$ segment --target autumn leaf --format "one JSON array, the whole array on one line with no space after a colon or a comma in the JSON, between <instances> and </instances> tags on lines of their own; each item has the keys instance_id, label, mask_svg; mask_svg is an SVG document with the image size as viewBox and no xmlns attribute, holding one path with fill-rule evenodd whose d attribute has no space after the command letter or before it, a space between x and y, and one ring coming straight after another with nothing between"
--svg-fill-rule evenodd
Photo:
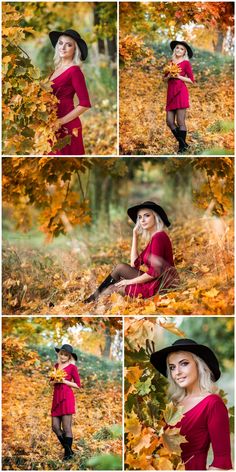
<instances>
[{"instance_id":1,"label":"autumn leaf","mask_svg":"<svg viewBox=\"0 0 236 472\"><path fill-rule=\"evenodd\" d=\"M204 295L208 297L209 298L213 298L217 296L219 292L217 289L214 288L204 293Z\"/></svg>"},{"instance_id":2,"label":"autumn leaf","mask_svg":"<svg viewBox=\"0 0 236 472\"><path fill-rule=\"evenodd\" d=\"M163 411L163 415L167 425L174 426L183 418L183 407L178 407L173 404L173 402L171 402L167 404L165 410Z\"/></svg>"},{"instance_id":3,"label":"autumn leaf","mask_svg":"<svg viewBox=\"0 0 236 472\"><path fill-rule=\"evenodd\" d=\"M125 370L125 377L128 381L131 384L135 384L141 376L143 372L143 368L142 370L139 366L132 366L134 367L130 367L126 369Z\"/></svg>"},{"instance_id":4,"label":"autumn leaf","mask_svg":"<svg viewBox=\"0 0 236 472\"><path fill-rule=\"evenodd\" d=\"M180 435L180 428L167 428L164 432L162 436L164 446L168 449L170 453L181 454L181 449L180 444L187 443L187 441L184 437Z\"/></svg>"},{"instance_id":5,"label":"autumn leaf","mask_svg":"<svg viewBox=\"0 0 236 472\"><path fill-rule=\"evenodd\" d=\"M127 433L131 433L134 436L139 436L141 432L141 425L137 416L133 410L132 413L126 417L125 422L125 430Z\"/></svg>"}]
</instances>

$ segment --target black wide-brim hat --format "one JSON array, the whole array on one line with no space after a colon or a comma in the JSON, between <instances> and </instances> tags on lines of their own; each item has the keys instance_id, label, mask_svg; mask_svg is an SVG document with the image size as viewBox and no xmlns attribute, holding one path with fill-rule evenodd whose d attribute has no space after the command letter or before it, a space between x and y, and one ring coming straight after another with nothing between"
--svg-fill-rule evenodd
<instances>
[{"instance_id":1,"label":"black wide-brim hat","mask_svg":"<svg viewBox=\"0 0 236 472\"><path fill-rule=\"evenodd\" d=\"M53 31L49 33L49 37L54 48L55 47L58 41L59 37L63 35L68 36L75 40L81 52L81 59L84 60L87 58L88 52L88 48L86 43L81 37L79 33L74 30L70 29L67 30L62 32L57 31Z\"/></svg>"},{"instance_id":2,"label":"black wide-brim hat","mask_svg":"<svg viewBox=\"0 0 236 472\"><path fill-rule=\"evenodd\" d=\"M62 350L67 352L72 355L72 356L75 360L76 362L77 360L77 355L74 351L73 353L73 348L72 346L68 344L63 344L61 348L55 348L55 350L57 353L61 351Z\"/></svg>"},{"instance_id":3,"label":"black wide-brim hat","mask_svg":"<svg viewBox=\"0 0 236 472\"><path fill-rule=\"evenodd\" d=\"M172 50L173 51L175 47L179 44L184 46L186 49L188 53L189 58L192 58L193 56L193 52L191 48L188 44L187 42L183 41L174 40L170 42L170 47Z\"/></svg>"},{"instance_id":4,"label":"black wide-brim hat","mask_svg":"<svg viewBox=\"0 0 236 472\"><path fill-rule=\"evenodd\" d=\"M155 352L151 354L150 360L153 366L162 374L167 378L167 356L171 353L179 351L186 351L195 354L203 360L204 360L207 365L211 371L213 375L213 381L216 381L220 378L221 374L218 361L213 351L208 347L204 345L199 344L193 340L189 339L179 339L170 346L163 349Z\"/></svg>"},{"instance_id":5,"label":"black wide-brim hat","mask_svg":"<svg viewBox=\"0 0 236 472\"><path fill-rule=\"evenodd\" d=\"M165 226L169 227L171 224L169 220L168 219L167 215L162 207L158 205L155 202L147 201L138 205L131 207L127 210L128 215L132 220L135 224L136 223L139 209L146 209L144 208L150 209L156 213L160 216Z\"/></svg>"}]
</instances>

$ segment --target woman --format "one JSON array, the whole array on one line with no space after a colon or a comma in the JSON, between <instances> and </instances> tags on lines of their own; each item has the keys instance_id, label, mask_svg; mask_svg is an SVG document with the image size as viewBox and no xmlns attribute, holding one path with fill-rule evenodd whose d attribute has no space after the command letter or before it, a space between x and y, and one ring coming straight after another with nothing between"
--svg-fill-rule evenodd
<instances>
[{"instance_id":1,"label":"woman","mask_svg":"<svg viewBox=\"0 0 236 472\"><path fill-rule=\"evenodd\" d=\"M230 453L230 442L229 421L227 409L219 395L215 394L216 388L214 384L219 378L221 374L218 361L213 351L209 348L190 339L181 339L176 341L170 346L153 353L150 360L154 367L162 374L167 377L170 383L169 393L172 401L177 405L183 408L183 418L174 426L180 428L180 433L185 437L188 442L182 444L182 459L185 464L185 470L207 470L207 458L209 448L211 442L214 456L211 466L208 469L227 470L232 468Z\"/></svg>"},{"instance_id":2,"label":"woman","mask_svg":"<svg viewBox=\"0 0 236 472\"><path fill-rule=\"evenodd\" d=\"M55 65L55 70L50 77L52 84L53 92L59 100L58 107L58 115L60 128L57 134L58 140L67 141L62 148L50 153L52 155L74 155L76 156L85 154L82 135L82 125L79 116L87 110L91 106L84 76L80 68L80 63L86 59L88 52L86 43L76 31L70 29L63 32L55 31L50 32L49 36L52 44L55 49L54 61ZM75 108L73 99L76 93L79 103Z\"/></svg>"},{"instance_id":3,"label":"woman","mask_svg":"<svg viewBox=\"0 0 236 472\"><path fill-rule=\"evenodd\" d=\"M94 301L103 293L107 295L115 291L133 297L141 296L145 298L151 297L158 292L164 292L169 288L177 286L179 279L174 265L171 242L164 228L171 226L166 214L162 207L151 201L147 201L128 209L127 213L131 219L135 224L133 231L133 237L131 251L131 260L130 264L122 263L118 264L110 274L90 297L85 300L85 304ZM139 254L138 250L139 235L142 235L145 239L149 241L145 249ZM146 265L147 271L145 272L140 269L142 265Z\"/></svg>"},{"instance_id":4,"label":"woman","mask_svg":"<svg viewBox=\"0 0 236 472\"><path fill-rule=\"evenodd\" d=\"M74 363L77 359L77 355L73 351L72 345L65 344L60 348L55 348L55 350L58 354L58 361L55 365L56 369L64 370L66 375L64 379L60 382L56 381L50 381L54 385L54 389L51 413L52 419L52 429L65 450L64 460L70 459L74 453L72 450L73 437L72 430L72 416L75 412L75 400L72 388L81 388L80 379L77 368Z\"/></svg>"},{"instance_id":5,"label":"woman","mask_svg":"<svg viewBox=\"0 0 236 472\"><path fill-rule=\"evenodd\" d=\"M170 46L173 52L172 59L172 63L179 65L180 72L177 77L173 77L169 74L165 74L165 78L168 82L166 112L167 112L166 119L168 125L179 144L178 153L184 153L189 147L186 141L187 130L185 121L186 115L186 109L189 108L189 93L186 84L193 84L194 78L191 66L189 59L193 57L193 52L190 46L184 41L175 41L170 42Z\"/></svg>"}]
</instances>

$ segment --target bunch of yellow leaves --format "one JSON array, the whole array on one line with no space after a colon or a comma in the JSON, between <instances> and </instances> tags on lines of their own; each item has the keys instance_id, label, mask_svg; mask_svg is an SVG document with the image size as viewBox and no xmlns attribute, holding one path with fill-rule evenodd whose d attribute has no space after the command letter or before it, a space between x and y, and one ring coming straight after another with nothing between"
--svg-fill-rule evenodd
<instances>
[{"instance_id":1,"label":"bunch of yellow leaves","mask_svg":"<svg viewBox=\"0 0 236 472\"><path fill-rule=\"evenodd\" d=\"M165 74L168 74L173 77L177 77L180 73L181 72L181 68L176 64L172 62L171 62L165 66L164 69L163 68Z\"/></svg>"},{"instance_id":2,"label":"bunch of yellow leaves","mask_svg":"<svg viewBox=\"0 0 236 472\"><path fill-rule=\"evenodd\" d=\"M60 369L55 369L51 371L49 375L50 376L50 380L54 381L55 382L59 382L59 383L63 381L63 380L66 376L66 372Z\"/></svg>"}]
</instances>

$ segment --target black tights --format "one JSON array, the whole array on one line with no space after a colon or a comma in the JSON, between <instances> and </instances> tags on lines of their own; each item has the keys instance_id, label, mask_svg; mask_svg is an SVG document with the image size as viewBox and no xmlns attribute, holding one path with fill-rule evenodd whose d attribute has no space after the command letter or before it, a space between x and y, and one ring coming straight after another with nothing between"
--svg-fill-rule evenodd
<instances>
[{"instance_id":1,"label":"black tights","mask_svg":"<svg viewBox=\"0 0 236 472\"><path fill-rule=\"evenodd\" d=\"M186 109L184 108L182 109L177 109L175 110L167 111L167 115L166 120L168 127L172 130L173 130L178 126L179 129L185 131L186 131L186 126L185 122L186 116Z\"/></svg>"},{"instance_id":2,"label":"black tights","mask_svg":"<svg viewBox=\"0 0 236 472\"><path fill-rule=\"evenodd\" d=\"M132 279L136 277L137 277L143 273L144 272L140 271L134 267L131 267L129 264L125 263L120 263L115 267L111 273L111 275L117 282L122 279Z\"/></svg>"},{"instance_id":3,"label":"black tights","mask_svg":"<svg viewBox=\"0 0 236 472\"><path fill-rule=\"evenodd\" d=\"M64 416L52 417L52 429L53 431L56 435L61 437L64 433L65 437L73 437L72 432L72 415L62 415Z\"/></svg>"}]
</instances>

